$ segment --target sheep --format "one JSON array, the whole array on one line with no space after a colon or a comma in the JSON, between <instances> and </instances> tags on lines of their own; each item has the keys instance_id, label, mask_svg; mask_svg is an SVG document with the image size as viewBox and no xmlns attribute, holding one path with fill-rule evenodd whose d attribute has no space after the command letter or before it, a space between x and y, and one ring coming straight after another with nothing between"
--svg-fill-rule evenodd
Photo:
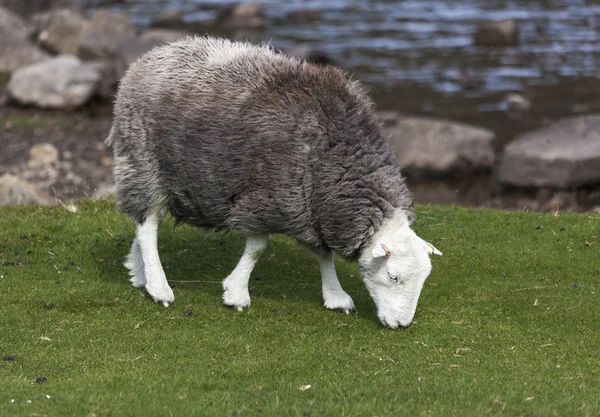
<instances>
[{"instance_id":1,"label":"sheep","mask_svg":"<svg viewBox=\"0 0 600 417\"><path fill-rule=\"evenodd\" d=\"M348 313L356 311L352 298L343 290L336 275L333 253L358 264L365 284L375 302L380 323L390 328L407 327L413 319L421 289L431 270L430 254L442 255L435 247L419 238L410 227L414 218L410 193L374 111L374 105L359 83L337 68L319 66L285 56L269 47L208 37L191 37L154 49L134 62L121 81L114 106L113 124L106 143L113 146L117 209L136 222L136 234L124 265L129 269L131 285L144 289L158 303L167 306L174 302L157 250L157 228L168 212L181 224L238 231L246 237L245 251L234 270L223 280L223 304L240 311L250 307L248 280L257 260L266 247L269 233L284 233L312 251L319 262L325 308Z\"/></svg>"}]
</instances>

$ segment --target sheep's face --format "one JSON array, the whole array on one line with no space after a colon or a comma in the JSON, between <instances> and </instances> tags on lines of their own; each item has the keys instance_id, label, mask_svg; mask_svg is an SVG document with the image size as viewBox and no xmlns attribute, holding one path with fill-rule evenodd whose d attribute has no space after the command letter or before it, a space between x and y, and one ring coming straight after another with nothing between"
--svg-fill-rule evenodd
<instances>
[{"instance_id":1,"label":"sheep's face","mask_svg":"<svg viewBox=\"0 0 600 417\"><path fill-rule=\"evenodd\" d=\"M371 245L362 254L359 261L362 276L368 290L376 304L379 318L382 324L393 329L410 325L414 316L422 287L431 271L431 262L429 257L431 254L442 255L437 249L417 236L415 232L408 227L408 222L403 222L401 227L390 231L390 227L398 226L397 222L392 222L384 226L381 231L375 235Z\"/></svg>"}]
</instances>

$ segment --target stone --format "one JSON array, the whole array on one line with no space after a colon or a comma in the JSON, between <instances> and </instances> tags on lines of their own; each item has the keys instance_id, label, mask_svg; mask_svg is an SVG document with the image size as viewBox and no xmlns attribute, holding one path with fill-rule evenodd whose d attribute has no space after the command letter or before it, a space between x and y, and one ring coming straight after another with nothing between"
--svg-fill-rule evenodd
<instances>
[{"instance_id":1,"label":"stone","mask_svg":"<svg viewBox=\"0 0 600 417\"><path fill-rule=\"evenodd\" d=\"M49 59L51 56L32 43L29 38L34 30L20 17L14 13L6 9L0 7L0 74L9 74L19 68L43 61Z\"/></svg>"},{"instance_id":2,"label":"stone","mask_svg":"<svg viewBox=\"0 0 600 417\"><path fill-rule=\"evenodd\" d=\"M78 13L68 9L60 9L32 16L32 22L37 34L38 43L47 49L57 54L67 54L76 55L79 48L80 39L82 34L89 26L90 22Z\"/></svg>"},{"instance_id":3,"label":"stone","mask_svg":"<svg viewBox=\"0 0 600 417\"><path fill-rule=\"evenodd\" d=\"M334 65L333 61L324 51L310 47L306 45L296 45L290 49L287 53L290 56L316 64L323 65Z\"/></svg>"},{"instance_id":4,"label":"stone","mask_svg":"<svg viewBox=\"0 0 600 417\"><path fill-rule=\"evenodd\" d=\"M125 59L121 54L121 46L123 42L135 38L136 34L135 27L127 15L100 9L95 12L88 27L83 32L80 39L80 43L77 54L82 60L105 60L110 62L122 77L127 67Z\"/></svg>"},{"instance_id":5,"label":"stone","mask_svg":"<svg viewBox=\"0 0 600 417\"><path fill-rule=\"evenodd\" d=\"M499 179L502 183L524 187L538 187L567 188L600 182L600 115L590 115L569 118L559 121L537 131L529 132L519 136L505 148L499 169Z\"/></svg>"},{"instance_id":6,"label":"stone","mask_svg":"<svg viewBox=\"0 0 600 417\"><path fill-rule=\"evenodd\" d=\"M12 73L7 88L8 94L19 103L25 105L33 105L43 108L68 108L81 106L89 101L96 91L100 80L100 76L97 70L90 65L82 63L78 58L70 55L61 55L41 63L22 68Z\"/></svg>"},{"instance_id":7,"label":"stone","mask_svg":"<svg viewBox=\"0 0 600 417\"><path fill-rule=\"evenodd\" d=\"M322 19L322 16L320 12L316 10L308 8L303 8L305 9L300 9L292 11L287 14L287 19L293 22L298 23L307 23L316 21Z\"/></svg>"},{"instance_id":8,"label":"stone","mask_svg":"<svg viewBox=\"0 0 600 417\"><path fill-rule=\"evenodd\" d=\"M53 145L49 143L43 143L41 144L37 144L32 147L29 152L29 159L27 163L28 168L40 168L48 166L54 164L58 160L59 154L57 148Z\"/></svg>"},{"instance_id":9,"label":"stone","mask_svg":"<svg viewBox=\"0 0 600 417\"><path fill-rule=\"evenodd\" d=\"M118 54L121 58L122 64L127 68L136 60L141 56L156 46L160 45L162 42L152 39L130 38L132 39L125 39L120 42L118 50Z\"/></svg>"},{"instance_id":10,"label":"stone","mask_svg":"<svg viewBox=\"0 0 600 417\"><path fill-rule=\"evenodd\" d=\"M232 11L226 21L226 27L235 29L244 28L260 29L266 27L266 20L264 15L262 2L251 2L238 4Z\"/></svg>"},{"instance_id":11,"label":"stone","mask_svg":"<svg viewBox=\"0 0 600 417\"><path fill-rule=\"evenodd\" d=\"M47 205L53 203L52 199L46 194L40 191L36 185L8 174L0 176L0 206L9 205L25 205L34 204Z\"/></svg>"},{"instance_id":12,"label":"stone","mask_svg":"<svg viewBox=\"0 0 600 417\"><path fill-rule=\"evenodd\" d=\"M140 38L145 41L151 41L157 44L164 44L177 41L189 35L188 33L183 31L167 29L154 29L146 31L142 34Z\"/></svg>"},{"instance_id":13,"label":"stone","mask_svg":"<svg viewBox=\"0 0 600 417\"><path fill-rule=\"evenodd\" d=\"M507 111L512 112L525 112L531 110L531 104L530 100L519 94L515 93L510 93L505 96L503 103Z\"/></svg>"},{"instance_id":14,"label":"stone","mask_svg":"<svg viewBox=\"0 0 600 417\"><path fill-rule=\"evenodd\" d=\"M495 158L493 145L495 138L495 134L489 130L464 124L422 117L400 117L395 125L389 129L389 138L392 148L395 152L399 164L406 167L410 175L421 176L466 173L491 169Z\"/></svg>"},{"instance_id":15,"label":"stone","mask_svg":"<svg viewBox=\"0 0 600 417\"><path fill-rule=\"evenodd\" d=\"M159 28L176 28L181 27L185 24L183 20L183 12L176 10L167 10L155 16L152 20L151 26Z\"/></svg>"},{"instance_id":16,"label":"stone","mask_svg":"<svg viewBox=\"0 0 600 417\"><path fill-rule=\"evenodd\" d=\"M113 100L115 96L120 78L120 75L115 67L109 61L98 60L94 61L87 61L86 64L97 71L101 77L97 89L97 96L103 99Z\"/></svg>"},{"instance_id":17,"label":"stone","mask_svg":"<svg viewBox=\"0 0 600 417\"><path fill-rule=\"evenodd\" d=\"M508 20L480 22L477 26L474 36L474 44L480 46L513 46L519 44L519 25L517 21L513 19L508 19Z\"/></svg>"}]
</instances>

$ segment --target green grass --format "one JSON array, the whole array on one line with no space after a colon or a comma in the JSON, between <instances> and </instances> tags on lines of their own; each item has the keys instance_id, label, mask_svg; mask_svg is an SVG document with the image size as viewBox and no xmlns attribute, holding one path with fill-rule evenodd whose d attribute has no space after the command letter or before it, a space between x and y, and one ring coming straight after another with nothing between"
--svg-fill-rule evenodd
<instances>
[{"instance_id":1,"label":"green grass","mask_svg":"<svg viewBox=\"0 0 600 417\"><path fill-rule=\"evenodd\" d=\"M175 287L176 304L168 308L156 305L141 291L128 286L123 262L134 228L124 217L114 212L112 201L81 202L75 215L60 207L9 207L0 209L0 354L16 358L0 362L0 416L542 416L600 416L600 214L542 214L418 206L417 232L445 253L433 259L433 271L424 288L412 327L395 331L382 328L355 265L336 261L343 288L354 297L359 314L345 316L321 308L320 279L317 263L307 251L285 237L272 237L268 250L257 265L251 280L252 309L239 314L221 306L221 280L233 269L244 247L241 235L217 233L184 226L175 228L169 218L160 230L159 245L167 276Z\"/></svg>"}]
</instances>

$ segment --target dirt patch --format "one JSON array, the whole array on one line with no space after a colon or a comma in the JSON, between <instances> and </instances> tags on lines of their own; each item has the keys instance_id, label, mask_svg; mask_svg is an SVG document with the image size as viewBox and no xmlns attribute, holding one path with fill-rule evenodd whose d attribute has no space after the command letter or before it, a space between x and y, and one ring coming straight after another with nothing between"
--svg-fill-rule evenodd
<instances>
[{"instance_id":1,"label":"dirt patch","mask_svg":"<svg viewBox=\"0 0 600 417\"><path fill-rule=\"evenodd\" d=\"M72 112L42 110L32 108L0 107L0 127L2 134L0 158L0 175L9 173L36 184L43 191L64 201L85 197L96 197L105 195L110 191L113 183L111 151L103 144L111 126L111 107L107 105L96 105ZM33 168L27 166L29 151L35 144L49 143L55 146L59 153L59 158L52 166Z\"/></svg>"}]
</instances>

